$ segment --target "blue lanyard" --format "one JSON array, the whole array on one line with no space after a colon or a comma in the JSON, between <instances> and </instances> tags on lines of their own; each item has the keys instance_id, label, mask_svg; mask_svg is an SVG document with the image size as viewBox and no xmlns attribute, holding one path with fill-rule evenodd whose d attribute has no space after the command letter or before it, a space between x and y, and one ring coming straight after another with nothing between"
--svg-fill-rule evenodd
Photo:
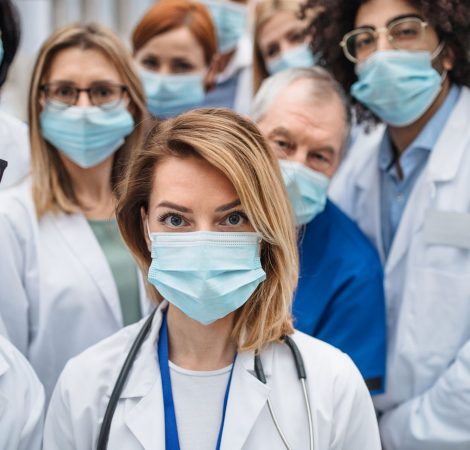
<instances>
[{"instance_id":1,"label":"blue lanyard","mask_svg":"<svg viewBox=\"0 0 470 450\"><path fill-rule=\"evenodd\" d=\"M158 344L158 358L161 375L163 396L165 424L165 450L180 450L174 403L173 399L169 367L168 346L168 329L166 315L164 311ZM231 370L224 398L222 417L217 441L216 450L220 450L221 443L229 394L236 357L236 354L234 360Z\"/></svg>"}]
</instances>

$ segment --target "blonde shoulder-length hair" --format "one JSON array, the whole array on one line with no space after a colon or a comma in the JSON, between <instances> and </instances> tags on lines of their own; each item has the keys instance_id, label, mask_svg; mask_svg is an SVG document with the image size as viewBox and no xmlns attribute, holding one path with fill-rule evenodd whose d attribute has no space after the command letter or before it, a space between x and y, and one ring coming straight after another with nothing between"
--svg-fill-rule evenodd
<instances>
[{"instance_id":1,"label":"blonde shoulder-length hair","mask_svg":"<svg viewBox=\"0 0 470 450\"><path fill-rule=\"evenodd\" d=\"M134 119L136 126L134 130L126 139L122 147L115 153L110 183L113 189L117 187L127 166L130 153L141 145L142 137L142 122L147 117L145 97L140 80L134 69L134 64L130 53L113 32L99 25L94 24L84 25L77 25L73 24L58 30L45 42L40 51L33 71L29 95L29 122L30 126L32 194L38 218L51 211L56 212L74 213L81 210L81 206L75 194L70 177L56 149L41 136L39 116L42 109L41 102L41 87L48 77L48 72L56 55L64 50L72 48L79 48L84 50L93 49L100 51L113 63L121 77L130 101L129 109Z\"/></svg>"},{"instance_id":2,"label":"blonde shoulder-length hair","mask_svg":"<svg viewBox=\"0 0 470 450\"><path fill-rule=\"evenodd\" d=\"M233 336L240 350L259 349L268 343L278 341L282 336L293 333L291 310L292 300L298 277L298 258L295 227L291 209L276 157L255 125L247 119L227 110L217 109L199 109L181 115L175 118L156 124L145 142L143 150L133 158L128 174L121 190L122 194L117 207L117 218L121 233L143 271L147 274L151 261L151 256L145 237L147 230L142 220L142 211L148 213L149 202L156 168L161 161L167 158L181 158L194 157L203 159L223 173L234 186L252 226L262 236L261 253L261 262L266 274L266 280L262 282L247 302L237 313Z\"/></svg>"},{"instance_id":3,"label":"blonde shoulder-length hair","mask_svg":"<svg viewBox=\"0 0 470 450\"><path fill-rule=\"evenodd\" d=\"M264 58L258 45L259 35L264 25L277 14L280 12L291 12L300 15L301 12L302 0L260 0L256 5L255 10L253 48L253 93L257 92L264 79L270 76L264 61Z\"/></svg>"}]
</instances>

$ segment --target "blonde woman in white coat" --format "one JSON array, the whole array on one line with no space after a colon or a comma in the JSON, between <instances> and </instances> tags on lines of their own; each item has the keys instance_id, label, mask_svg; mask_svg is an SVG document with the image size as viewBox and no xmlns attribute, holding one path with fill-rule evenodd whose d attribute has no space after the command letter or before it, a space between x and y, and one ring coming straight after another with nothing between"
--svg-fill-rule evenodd
<instances>
[{"instance_id":1,"label":"blonde woman in white coat","mask_svg":"<svg viewBox=\"0 0 470 450\"><path fill-rule=\"evenodd\" d=\"M0 312L12 341L29 359L46 389L46 396L50 396L58 376L69 358L128 324L139 320L145 312L145 295L136 265L120 238L114 215L116 188L123 175L130 153L139 147L142 132L139 126L146 114L143 92L130 55L116 36L100 26L69 26L55 32L40 50L33 74L30 93L29 115L32 157L32 176L19 186L5 191L0 200L1 232L8 236L8 248L0 254L0 267L7 264L2 258L9 258L7 274L0 272Z\"/></svg>"},{"instance_id":2,"label":"blonde woman in white coat","mask_svg":"<svg viewBox=\"0 0 470 450\"><path fill-rule=\"evenodd\" d=\"M291 303L298 275L295 229L276 157L253 124L232 112L202 108L154 126L143 151L133 160L123 195L118 206L118 222L124 238L145 271L161 302L155 314L145 321L149 328L119 390L112 396L117 399L116 409L104 422L110 426L108 435L103 420L109 400L124 361L144 322L130 326L89 349L68 363L55 389L46 420L44 444L46 450L80 450L114 448L158 450L189 449L254 449L380 450L378 430L371 400L361 376L349 357L324 343L292 329ZM305 393L295 365L303 358L306 375ZM295 359L287 343L298 347L301 356Z\"/></svg>"}]
</instances>

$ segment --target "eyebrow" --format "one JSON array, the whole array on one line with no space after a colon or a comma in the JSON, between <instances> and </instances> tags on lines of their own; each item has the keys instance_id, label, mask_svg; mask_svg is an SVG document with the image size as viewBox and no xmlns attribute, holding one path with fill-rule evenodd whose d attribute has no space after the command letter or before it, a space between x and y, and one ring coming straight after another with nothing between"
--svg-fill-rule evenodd
<instances>
[{"instance_id":1,"label":"eyebrow","mask_svg":"<svg viewBox=\"0 0 470 450\"><path fill-rule=\"evenodd\" d=\"M234 207L239 206L241 205L241 201L238 199L225 205L219 206L221 207L216 208L215 212L224 212L234 208Z\"/></svg>"},{"instance_id":2,"label":"eyebrow","mask_svg":"<svg viewBox=\"0 0 470 450\"><path fill-rule=\"evenodd\" d=\"M156 207L156 208L161 207L165 207L173 209L183 213L192 213L193 211L189 208L170 202L166 201L161 201Z\"/></svg>"},{"instance_id":3,"label":"eyebrow","mask_svg":"<svg viewBox=\"0 0 470 450\"><path fill-rule=\"evenodd\" d=\"M289 130L284 127L280 126L275 128L269 133L268 138L270 138L274 135L279 134L285 135L284 136L292 139L293 137L293 136Z\"/></svg>"}]
</instances>

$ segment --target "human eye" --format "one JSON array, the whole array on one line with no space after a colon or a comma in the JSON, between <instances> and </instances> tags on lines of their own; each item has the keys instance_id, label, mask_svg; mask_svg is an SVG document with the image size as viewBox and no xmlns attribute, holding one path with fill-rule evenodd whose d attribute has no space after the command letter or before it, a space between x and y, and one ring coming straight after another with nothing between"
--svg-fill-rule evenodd
<instances>
[{"instance_id":1,"label":"human eye","mask_svg":"<svg viewBox=\"0 0 470 450\"><path fill-rule=\"evenodd\" d=\"M178 214L174 213L167 213L158 217L158 221L162 224L170 228L180 228L185 226L189 224L188 223L184 218L184 217Z\"/></svg>"},{"instance_id":2,"label":"human eye","mask_svg":"<svg viewBox=\"0 0 470 450\"><path fill-rule=\"evenodd\" d=\"M305 39L305 32L302 30L293 30L288 36L288 40L290 43L297 44L303 43Z\"/></svg>"},{"instance_id":3,"label":"human eye","mask_svg":"<svg viewBox=\"0 0 470 450\"><path fill-rule=\"evenodd\" d=\"M188 61L184 60L176 60L172 62L172 69L173 73L183 73L190 72L194 70L194 65Z\"/></svg>"},{"instance_id":4,"label":"human eye","mask_svg":"<svg viewBox=\"0 0 470 450\"><path fill-rule=\"evenodd\" d=\"M355 45L356 51L359 51L364 50L371 47L374 43L374 37L370 34L366 33L362 33L362 34L357 36L355 41Z\"/></svg>"},{"instance_id":5,"label":"human eye","mask_svg":"<svg viewBox=\"0 0 470 450\"><path fill-rule=\"evenodd\" d=\"M222 224L222 225L229 226L233 226L231 227L245 225L248 221L248 219L245 213L238 211L234 211L236 212L232 212L223 219Z\"/></svg>"},{"instance_id":6,"label":"human eye","mask_svg":"<svg viewBox=\"0 0 470 450\"><path fill-rule=\"evenodd\" d=\"M287 154L291 150L292 150L294 146L292 142L285 138L281 137L274 137L273 139L272 137L272 142L274 145L274 149L282 154Z\"/></svg>"},{"instance_id":7,"label":"human eye","mask_svg":"<svg viewBox=\"0 0 470 450\"><path fill-rule=\"evenodd\" d=\"M95 98L105 100L113 96L114 91L115 93L115 89L113 89L113 87L105 85L97 85L99 86L94 86L92 89L92 93Z\"/></svg>"},{"instance_id":8,"label":"human eye","mask_svg":"<svg viewBox=\"0 0 470 450\"><path fill-rule=\"evenodd\" d=\"M142 60L141 63L143 67L152 71L156 71L159 69L160 65L158 58L157 58L153 56L148 56Z\"/></svg>"},{"instance_id":9,"label":"human eye","mask_svg":"<svg viewBox=\"0 0 470 450\"><path fill-rule=\"evenodd\" d=\"M68 85L57 85L52 87L51 91L52 97L59 99L66 99L73 98L75 97L76 89L74 86Z\"/></svg>"},{"instance_id":10,"label":"human eye","mask_svg":"<svg viewBox=\"0 0 470 450\"><path fill-rule=\"evenodd\" d=\"M278 44L277 43L273 43L273 44L268 45L264 53L265 53L265 57L269 58L273 58L279 55L280 53L280 48Z\"/></svg>"}]
</instances>

